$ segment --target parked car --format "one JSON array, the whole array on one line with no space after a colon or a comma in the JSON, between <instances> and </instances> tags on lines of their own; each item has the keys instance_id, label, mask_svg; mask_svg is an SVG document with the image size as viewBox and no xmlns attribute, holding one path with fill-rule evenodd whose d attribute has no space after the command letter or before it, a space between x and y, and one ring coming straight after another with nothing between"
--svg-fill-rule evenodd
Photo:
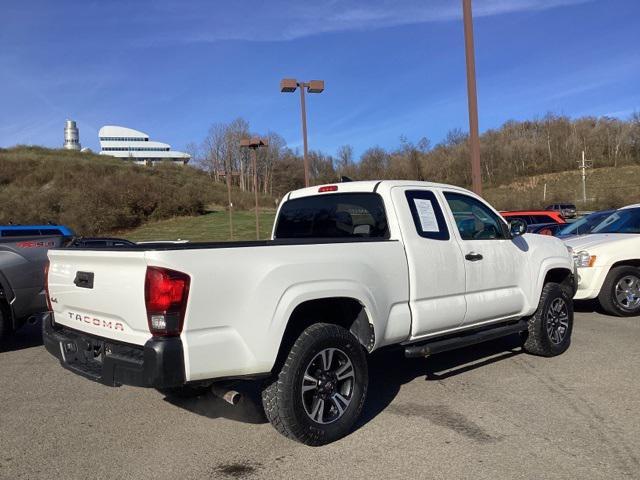
<instances>
[{"instance_id":1,"label":"parked car","mask_svg":"<svg viewBox=\"0 0 640 480\"><path fill-rule=\"evenodd\" d=\"M47 252L50 248L59 247L65 244L70 238L57 232L71 232L66 227L58 226L19 226L19 230L13 226L0 226L0 274L0 340L2 340L22 326L33 315L47 311L47 306L44 290L44 271L47 260ZM50 230L57 230L54 234L47 233ZM16 236L16 232L23 235Z\"/></svg>"},{"instance_id":2,"label":"parked car","mask_svg":"<svg viewBox=\"0 0 640 480\"><path fill-rule=\"evenodd\" d=\"M506 211L500 212L503 217L509 221L516 219L524 221L526 225L542 224L547 223L556 223L563 224L567 222L559 212L542 210L524 210L522 211Z\"/></svg>"},{"instance_id":3,"label":"parked car","mask_svg":"<svg viewBox=\"0 0 640 480\"><path fill-rule=\"evenodd\" d=\"M561 214L563 218L567 219L568 218L576 218L577 212L575 204L569 203L557 203L559 204L554 204L547 206L545 210L557 212Z\"/></svg>"},{"instance_id":4,"label":"parked car","mask_svg":"<svg viewBox=\"0 0 640 480\"><path fill-rule=\"evenodd\" d=\"M615 211L602 221L587 235L571 238L565 241L572 249L578 273L578 288L575 299L597 299L605 311L613 315L630 316L640 315L640 205L633 205Z\"/></svg>"},{"instance_id":5,"label":"parked car","mask_svg":"<svg viewBox=\"0 0 640 480\"><path fill-rule=\"evenodd\" d=\"M524 224L516 220L510 227L496 211L475 194L457 187L414 181L349 182L308 188L288 193L280 204L271 240L221 243L161 243L112 248L68 248L49 251L48 296L52 313L42 322L45 348L69 370L106 385L136 385L185 394L210 389L231 402L238 398L230 381L256 378L264 382L262 399L267 417L281 434L306 444L325 444L346 435L357 421L365 400L368 381L367 356L385 346L398 345L408 357L420 357L520 332L526 352L553 357L569 348L573 322L572 298L574 291L573 259L560 239L540 236L522 236Z\"/></svg>"},{"instance_id":6,"label":"parked car","mask_svg":"<svg viewBox=\"0 0 640 480\"><path fill-rule=\"evenodd\" d=\"M574 222L562 224L554 223L549 223L528 225L527 232L555 236L562 239L570 238L570 237L587 234L602 221L616 210L604 210L602 211L594 212L581 218Z\"/></svg>"}]
</instances>

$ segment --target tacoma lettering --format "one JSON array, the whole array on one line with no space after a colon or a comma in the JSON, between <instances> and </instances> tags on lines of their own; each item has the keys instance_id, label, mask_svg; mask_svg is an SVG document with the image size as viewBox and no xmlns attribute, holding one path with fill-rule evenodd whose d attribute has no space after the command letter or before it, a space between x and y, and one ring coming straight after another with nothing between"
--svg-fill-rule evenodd
<instances>
[{"instance_id":1,"label":"tacoma lettering","mask_svg":"<svg viewBox=\"0 0 640 480\"><path fill-rule=\"evenodd\" d=\"M68 312L69 317L70 319L89 324L99 327L117 331L124 331L124 327L123 323L110 321L105 320L96 318L91 316L78 314L73 312Z\"/></svg>"}]
</instances>

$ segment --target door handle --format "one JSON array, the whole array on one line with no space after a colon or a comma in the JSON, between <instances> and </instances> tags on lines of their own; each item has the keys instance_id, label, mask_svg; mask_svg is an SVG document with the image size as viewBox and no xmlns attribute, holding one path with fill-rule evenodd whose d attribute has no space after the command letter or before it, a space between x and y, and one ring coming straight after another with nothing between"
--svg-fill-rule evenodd
<instances>
[{"instance_id":1,"label":"door handle","mask_svg":"<svg viewBox=\"0 0 640 480\"><path fill-rule=\"evenodd\" d=\"M469 261L478 261L483 259L483 256L479 253L473 252L471 252L465 255L465 259Z\"/></svg>"}]
</instances>

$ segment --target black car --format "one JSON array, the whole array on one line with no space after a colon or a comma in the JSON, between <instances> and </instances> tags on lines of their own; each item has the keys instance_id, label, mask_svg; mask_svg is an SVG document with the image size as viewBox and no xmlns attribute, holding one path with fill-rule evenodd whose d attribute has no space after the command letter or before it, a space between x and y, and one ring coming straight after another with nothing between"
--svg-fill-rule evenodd
<instances>
[{"instance_id":1,"label":"black car","mask_svg":"<svg viewBox=\"0 0 640 480\"><path fill-rule=\"evenodd\" d=\"M577 213L575 204L567 203L556 203L558 204L553 204L546 207L545 210L554 211L558 212L565 218L575 218Z\"/></svg>"}]
</instances>

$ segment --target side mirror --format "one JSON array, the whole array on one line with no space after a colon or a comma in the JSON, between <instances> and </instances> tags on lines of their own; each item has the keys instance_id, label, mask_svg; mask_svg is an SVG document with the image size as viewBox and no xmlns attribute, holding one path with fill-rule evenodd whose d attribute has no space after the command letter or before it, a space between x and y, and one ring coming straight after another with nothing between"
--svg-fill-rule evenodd
<instances>
[{"instance_id":1,"label":"side mirror","mask_svg":"<svg viewBox=\"0 0 640 480\"><path fill-rule=\"evenodd\" d=\"M526 223L520 219L513 219L509 224L509 231L512 237L520 236L526 233L527 227Z\"/></svg>"}]
</instances>

